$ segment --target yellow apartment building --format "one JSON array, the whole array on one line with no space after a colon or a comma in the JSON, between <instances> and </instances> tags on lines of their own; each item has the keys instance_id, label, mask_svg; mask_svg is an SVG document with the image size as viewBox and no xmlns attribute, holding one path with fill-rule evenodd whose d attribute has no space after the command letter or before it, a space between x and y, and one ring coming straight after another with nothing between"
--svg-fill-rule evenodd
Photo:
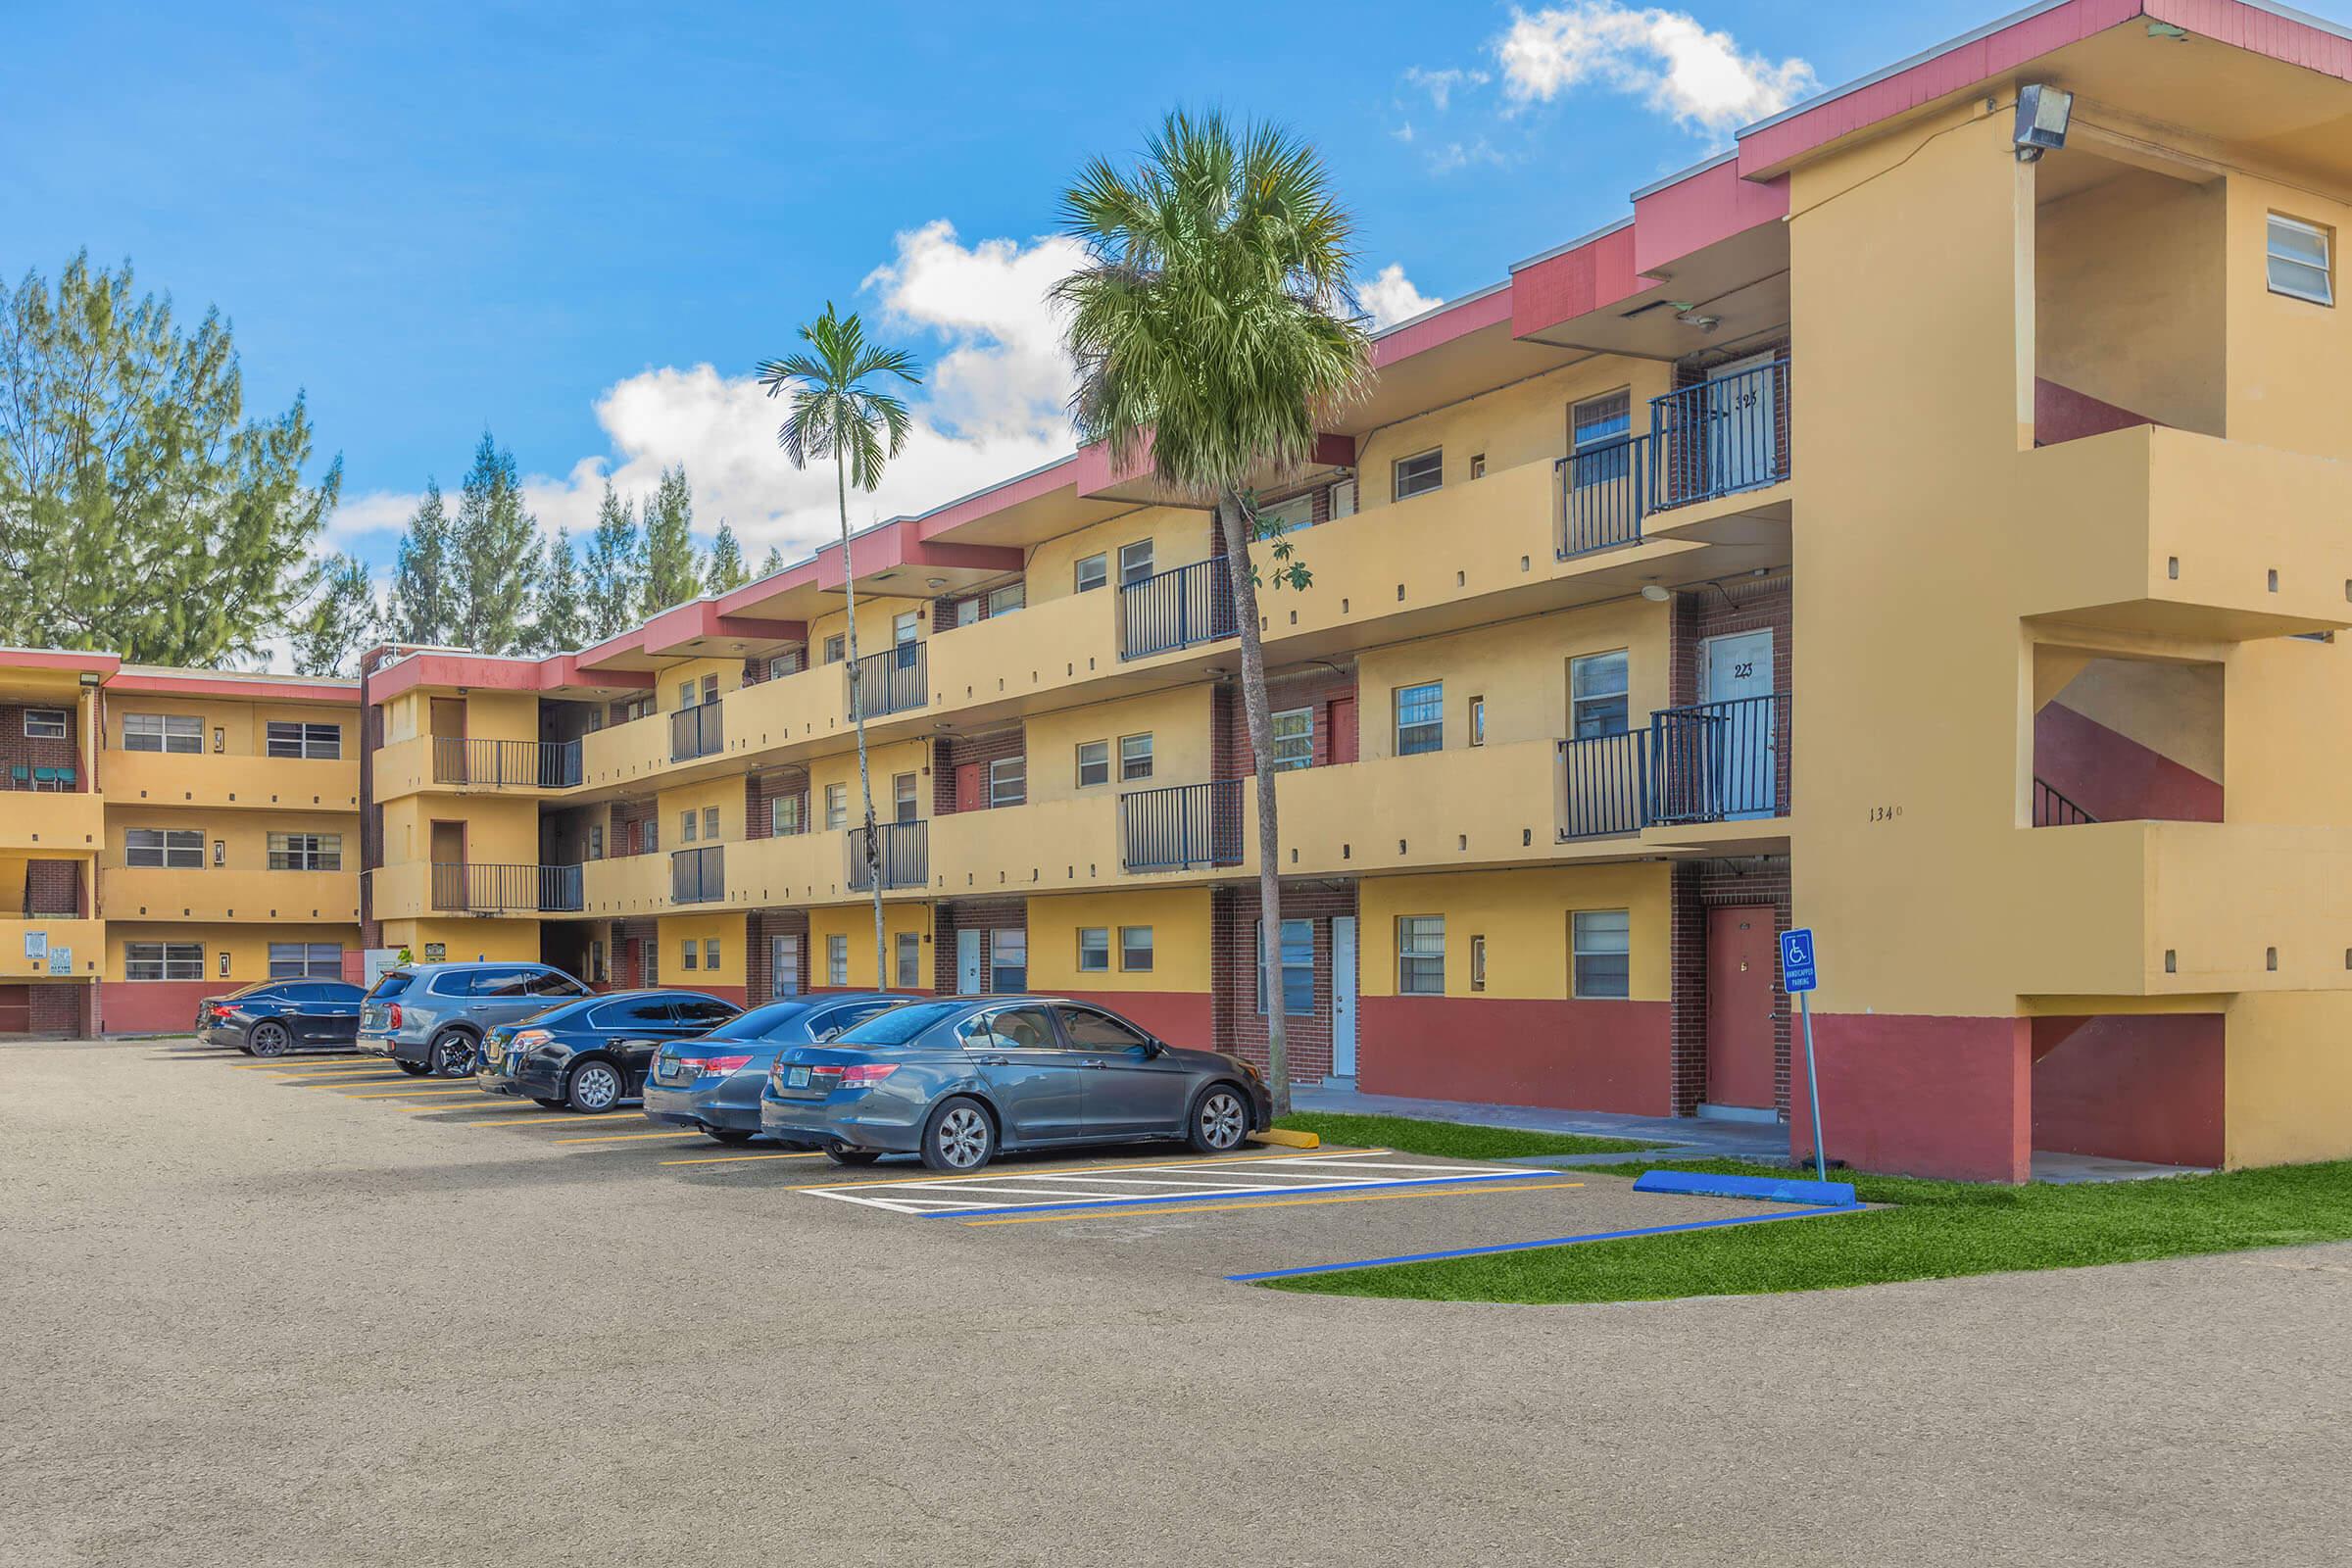
<instances>
[{"instance_id":1,"label":"yellow apartment building","mask_svg":"<svg viewBox=\"0 0 2352 1568\"><path fill-rule=\"evenodd\" d=\"M131 666L106 654L0 649L0 1033L143 1033L188 1029L197 1000L269 978L359 978L359 712L356 682Z\"/></svg>"}]
</instances>

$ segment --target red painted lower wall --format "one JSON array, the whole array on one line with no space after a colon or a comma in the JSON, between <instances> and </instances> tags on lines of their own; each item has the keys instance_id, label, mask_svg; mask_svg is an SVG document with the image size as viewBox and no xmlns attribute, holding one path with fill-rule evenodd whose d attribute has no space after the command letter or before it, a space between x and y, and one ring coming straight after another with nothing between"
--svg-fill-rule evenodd
<instances>
[{"instance_id":1,"label":"red painted lower wall","mask_svg":"<svg viewBox=\"0 0 2352 1568\"><path fill-rule=\"evenodd\" d=\"M2030 1177L2032 1094L2031 1020L2013 1018L1902 1015L1815 1014L1813 1019L1824 1140L1830 1158L1861 1170L1983 1181L2022 1182ZM1790 1153L1809 1160L1814 1149L1800 1040L1790 1077Z\"/></svg>"},{"instance_id":2,"label":"red painted lower wall","mask_svg":"<svg viewBox=\"0 0 2352 1568\"><path fill-rule=\"evenodd\" d=\"M2034 1146L2038 1149L2178 1165L2219 1166L2226 1150L2225 1018L2219 1014L2035 1019L2035 1035L2064 1032L2063 1042L2036 1060L2032 1077Z\"/></svg>"},{"instance_id":3,"label":"red painted lower wall","mask_svg":"<svg viewBox=\"0 0 2352 1568\"><path fill-rule=\"evenodd\" d=\"M1670 1008L1666 1002L1530 1000L1480 998L1392 997L1362 999L1359 1005L1358 1087L1363 1093L1660 1116L1673 1114Z\"/></svg>"},{"instance_id":4,"label":"red painted lower wall","mask_svg":"<svg viewBox=\"0 0 2352 1568\"><path fill-rule=\"evenodd\" d=\"M196 1004L207 997L235 991L244 981L103 981L99 987L99 1031L104 1034L185 1033L193 1031Z\"/></svg>"},{"instance_id":5,"label":"red painted lower wall","mask_svg":"<svg viewBox=\"0 0 2352 1568\"><path fill-rule=\"evenodd\" d=\"M1091 992L1071 990L1060 994L1073 1000L1096 1004L1128 1019L1168 1044L1185 1049L1215 1050L1211 996L1205 992Z\"/></svg>"}]
</instances>

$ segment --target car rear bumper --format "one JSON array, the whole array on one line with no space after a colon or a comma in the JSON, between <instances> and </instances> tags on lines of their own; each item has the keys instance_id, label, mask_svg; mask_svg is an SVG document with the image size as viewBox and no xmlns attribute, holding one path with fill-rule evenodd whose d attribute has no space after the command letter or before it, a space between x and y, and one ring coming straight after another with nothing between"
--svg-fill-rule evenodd
<instances>
[{"instance_id":1,"label":"car rear bumper","mask_svg":"<svg viewBox=\"0 0 2352 1568\"><path fill-rule=\"evenodd\" d=\"M244 1031L241 1026L222 1021L199 1027L196 1032L196 1038L199 1044L206 1047L242 1049L245 1043Z\"/></svg>"},{"instance_id":2,"label":"car rear bumper","mask_svg":"<svg viewBox=\"0 0 2352 1568\"><path fill-rule=\"evenodd\" d=\"M696 1090L662 1086L649 1081L642 1090L642 1110L649 1119L664 1125L698 1129L733 1130L757 1133L762 1131L762 1116L756 1091L730 1093L730 1080L708 1089Z\"/></svg>"},{"instance_id":3,"label":"car rear bumper","mask_svg":"<svg viewBox=\"0 0 2352 1568\"><path fill-rule=\"evenodd\" d=\"M867 1117L858 1115L864 1095L837 1103L838 1097L824 1101L796 1102L780 1101L762 1096L759 1107L760 1131L781 1142L820 1145L838 1142L851 1148L879 1152L915 1152L920 1147L921 1123L895 1114Z\"/></svg>"}]
</instances>

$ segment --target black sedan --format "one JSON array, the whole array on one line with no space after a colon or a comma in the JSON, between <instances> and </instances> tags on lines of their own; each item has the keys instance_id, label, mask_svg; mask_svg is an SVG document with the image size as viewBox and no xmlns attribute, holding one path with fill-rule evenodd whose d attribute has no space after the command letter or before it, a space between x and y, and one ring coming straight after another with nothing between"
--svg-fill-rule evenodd
<instances>
[{"instance_id":1,"label":"black sedan","mask_svg":"<svg viewBox=\"0 0 2352 1568\"><path fill-rule=\"evenodd\" d=\"M671 1041L703 1034L736 1016L741 1008L721 999L699 992L654 990L609 993L559 1004L519 1021L495 1027L484 1037L476 1070L476 1085L490 1094L530 1099L543 1105L600 1114L640 1094L658 1049Z\"/></svg>"},{"instance_id":2,"label":"black sedan","mask_svg":"<svg viewBox=\"0 0 2352 1568\"><path fill-rule=\"evenodd\" d=\"M340 981L280 979L259 982L223 997L204 999L197 1006L195 1033L201 1045L233 1047L255 1056L275 1057L299 1049L355 1049L364 988Z\"/></svg>"}]
</instances>

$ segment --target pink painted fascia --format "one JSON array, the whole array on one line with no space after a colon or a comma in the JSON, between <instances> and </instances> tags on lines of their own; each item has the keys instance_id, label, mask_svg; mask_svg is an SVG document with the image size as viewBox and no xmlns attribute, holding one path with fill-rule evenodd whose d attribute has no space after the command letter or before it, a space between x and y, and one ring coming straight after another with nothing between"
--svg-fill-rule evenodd
<instances>
[{"instance_id":1,"label":"pink painted fascia","mask_svg":"<svg viewBox=\"0 0 2352 1568\"><path fill-rule=\"evenodd\" d=\"M1787 176L1757 182L1742 177L1735 162L1727 159L1636 199L1631 269L1636 275L1653 273L1695 252L1749 229L1786 219L1789 209Z\"/></svg>"},{"instance_id":2,"label":"pink painted fascia","mask_svg":"<svg viewBox=\"0 0 2352 1568\"><path fill-rule=\"evenodd\" d=\"M1131 461L1124 465L1114 462L1109 442L1098 442L1080 449L1076 455L1073 477L1076 494L1087 497L1098 496L1116 487L1150 477L1153 470L1153 441L1151 431L1146 431L1139 438Z\"/></svg>"},{"instance_id":3,"label":"pink painted fascia","mask_svg":"<svg viewBox=\"0 0 2352 1568\"><path fill-rule=\"evenodd\" d=\"M359 693L357 684L240 680L232 674L169 673L149 672L117 673L103 682L106 691L165 696L228 698L242 701L275 701L291 703L357 704Z\"/></svg>"},{"instance_id":4,"label":"pink painted fascia","mask_svg":"<svg viewBox=\"0 0 2352 1568\"><path fill-rule=\"evenodd\" d=\"M116 654L62 650L0 650L0 667L24 669L57 669L77 672L93 672L109 677L121 666L122 659Z\"/></svg>"},{"instance_id":5,"label":"pink painted fascia","mask_svg":"<svg viewBox=\"0 0 2352 1568\"><path fill-rule=\"evenodd\" d=\"M656 684L653 672L624 670L583 670L584 654L567 654L539 659L504 659L478 655L431 653L413 655L369 677L368 699L376 705L416 687L458 687L480 690L530 693L576 687L650 689Z\"/></svg>"},{"instance_id":6,"label":"pink painted fascia","mask_svg":"<svg viewBox=\"0 0 2352 1568\"><path fill-rule=\"evenodd\" d=\"M2199 36L2345 80L2352 80L2352 39L2295 17L2230 0L2147 0L2141 10L2150 20L2168 23Z\"/></svg>"},{"instance_id":7,"label":"pink painted fascia","mask_svg":"<svg viewBox=\"0 0 2352 1568\"><path fill-rule=\"evenodd\" d=\"M1571 248L1522 268L1514 272L1506 298L1513 336L1527 337L1631 296L1645 285L1634 267L1635 226L1628 222Z\"/></svg>"},{"instance_id":8,"label":"pink painted fascia","mask_svg":"<svg viewBox=\"0 0 2352 1568\"><path fill-rule=\"evenodd\" d=\"M1399 362L1511 318L1516 280L1513 287L1496 287L1471 296L1451 306L1442 308L1373 339L1372 362L1376 369L1388 369Z\"/></svg>"},{"instance_id":9,"label":"pink painted fascia","mask_svg":"<svg viewBox=\"0 0 2352 1568\"><path fill-rule=\"evenodd\" d=\"M1074 454L1008 481L946 505L913 519L921 537L927 540L957 527L1061 490L1075 490L1074 478L1080 466L1083 454Z\"/></svg>"}]
</instances>

